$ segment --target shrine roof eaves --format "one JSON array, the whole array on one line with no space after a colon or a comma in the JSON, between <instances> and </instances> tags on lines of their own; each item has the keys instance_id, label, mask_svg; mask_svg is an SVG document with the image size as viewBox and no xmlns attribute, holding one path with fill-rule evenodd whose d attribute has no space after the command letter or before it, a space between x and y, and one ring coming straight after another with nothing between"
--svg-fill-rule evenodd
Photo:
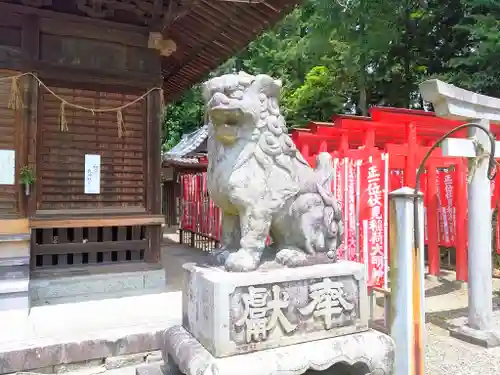
<instances>
[{"instance_id":1,"label":"shrine roof eaves","mask_svg":"<svg viewBox=\"0 0 500 375\"><path fill-rule=\"evenodd\" d=\"M247 0L190 0L164 0L160 2L155 0L0 0L0 4L14 6L18 10L31 9L41 14L64 14L69 17L88 18L101 22L112 22L145 34L162 29L163 39L174 41L175 47L169 56L162 56L162 71L165 99L168 103L179 98L183 92L201 80L210 72L247 45L266 29L270 28L295 7L302 0Z\"/></svg>"},{"instance_id":2,"label":"shrine roof eaves","mask_svg":"<svg viewBox=\"0 0 500 375\"><path fill-rule=\"evenodd\" d=\"M163 153L162 157L164 161L173 161L191 164L194 163L198 163L198 158L194 157L190 157L190 155L196 152L207 138L208 134L208 125L203 125L202 127L188 134L183 135L179 143L167 152Z\"/></svg>"},{"instance_id":3,"label":"shrine roof eaves","mask_svg":"<svg viewBox=\"0 0 500 375\"><path fill-rule=\"evenodd\" d=\"M164 79L165 99L169 101L176 99L188 88L202 79L208 73L247 45L258 36L261 32L277 23L283 16L294 8L301 1L297 0L268 0L258 3L250 3L215 0L203 0L196 3L185 17L174 23L170 30L170 36L178 45L177 51L163 60L163 67L162 71Z\"/></svg>"}]
</instances>

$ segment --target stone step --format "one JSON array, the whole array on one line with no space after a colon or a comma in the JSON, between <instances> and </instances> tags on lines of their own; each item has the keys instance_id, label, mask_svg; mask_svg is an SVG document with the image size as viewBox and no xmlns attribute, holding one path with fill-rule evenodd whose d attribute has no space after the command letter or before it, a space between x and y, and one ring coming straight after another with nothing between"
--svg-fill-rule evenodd
<instances>
[{"instance_id":1,"label":"stone step","mask_svg":"<svg viewBox=\"0 0 500 375\"><path fill-rule=\"evenodd\" d=\"M49 304L68 303L83 301L139 295L147 293L160 293L166 291L166 284L165 271L159 266L138 263L134 264L89 267L85 268L72 268L49 271L33 271L30 283L30 294L32 306L40 306Z\"/></svg>"},{"instance_id":2,"label":"stone step","mask_svg":"<svg viewBox=\"0 0 500 375\"><path fill-rule=\"evenodd\" d=\"M27 315L30 307L29 290L29 281L30 265L29 261L30 249L29 244L30 234L10 234L8 235L0 235L0 312L1 316L9 315L10 319L24 319Z\"/></svg>"},{"instance_id":3,"label":"stone step","mask_svg":"<svg viewBox=\"0 0 500 375\"><path fill-rule=\"evenodd\" d=\"M163 293L80 302L39 306L31 308L28 318L23 322L19 321L15 332L3 332L4 326L0 325L0 375L23 371L46 373L61 373L87 365L101 365L106 369L111 369L142 361L143 355L136 353L147 353L150 361L159 361L159 353L150 354L161 349L165 329L181 322L181 307L182 295L180 291ZM6 321L12 326L12 320L5 316Z\"/></svg>"}]
</instances>

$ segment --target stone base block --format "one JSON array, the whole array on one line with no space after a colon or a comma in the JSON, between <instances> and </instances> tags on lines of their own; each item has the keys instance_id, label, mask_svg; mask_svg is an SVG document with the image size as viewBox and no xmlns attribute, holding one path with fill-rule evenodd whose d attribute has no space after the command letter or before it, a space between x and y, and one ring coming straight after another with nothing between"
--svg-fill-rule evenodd
<instances>
[{"instance_id":1,"label":"stone base block","mask_svg":"<svg viewBox=\"0 0 500 375\"><path fill-rule=\"evenodd\" d=\"M67 270L37 271L30 283L31 306L39 306L86 301L94 299L118 298L144 294L163 293L166 289L165 271L149 265L145 266L139 263L102 266L99 271L95 265L84 270L84 267L73 269L70 274Z\"/></svg>"},{"instance_id":2,"label":"stone base block","mask_svg":"<svg viewBox=\"0 0 500 375\"><path fill-rule=\"evenodd\" d=\"M5 261L14 260L19 260L24 258L29 260L30 252L30 239L31 237L29 233L25 234L0 235L0 265Z\"/></svg>"},{"instance_id":3,"label":"stone base block","mask_svg":"<svg viewBox=\"0 0 500 375\"><path fill-rule=\"evenodd\" d=\"M200 374L209 375L266 375L277 374L300 375L309 370L323 371L329 369L337 370L341 368L347 373L355 375L369 374L378 375L388 375L393 373L394 351L394 343L390 337L372 330L326 339L222 358L216 358L212 355L191 335L182 326L175 326L167 330L165 337L165 350L168 354L168 361L164 367L169 369L168 374L164 371L165 375L173 375L177 372L171 370L174 363L181 373L188 375L196 375ZM137 375L157 375L151 371ZM347 366L351 367L349 372L345 371ZM332 370L332 373L344 373L343 371L336 372Z\"/></svg>"},{"instance_id":4,"label":"stone base block","mask_svg":"<svg viewBox=\"0 0 500 375\"><path fill-rule=\"evenodd\" d=\"M28 287L24 290L18 290L25 287L23 284L27 285L29 283L22 283L17 291L12 293L4 293L0 292L0 311L13 310L25 310L27 316L30 308L29 294ZM5 285L0 285L0 290L4 289ZM7 285L9 288L15 283L8 283L11 285ZM1 284L6 284L5 282Z\"/></svg>"},{"instance_id":5,"label":"stone base block","mask_svg":"<svg viewBox=\"0 0 500 375\"><path fill-rule=\"evenodd\" d=\"M364 265L353 262L330 263L296 268L283 268L259 270L246 273L237 273L227 272L218 268L196 266L192 264L185 265L186 275L183 296L183 325L215 358L251 352L354 333L368 329L368 312L366 287L364 277Z\"/></svg>"},{"instance_id":6,"label":"stone base block","mask_svg":"<svg viewBox=\"0 0 500 375\"><path fill-rule=\"evenodd\" d=\"M9 325L5 325L0 328L0 341L4 341L11 337L13 332L18 332L22 326L26 324L27 319L30 307L29 286L30 268L29 262L30 246L30 234L22 234L20 235L0 235L0 315L4 317L9 317Z\"/></svg>"},{"instance_id":7,"label":"stone base block","mask_svg":"<svg viewBox=\"0 0 500 375\"><path fill-rule=\"evenodd\" d=\"M39 339L29 336L23 342L19 342L19 331L16 336L17 340L2 343L3 339L0 333L0 374L10 374L15 372L54 367L54 369L65 367L69 368L74 363L88 363L95 359L102 363L104 358L120 356L135 353L141 353L156 350L162 347L164 330L154 328L144 327L141 332L131 333L112 330L97 337L76 338L72 339L44 338ZM4 316L0 312L0 319ZM90 336L97 336L93 332ZM133 330L137 330L136 326Z\"/></svg>"},{"instance_id":8,"label":"stone base block","mask_svg":"<svg viewBox=\"0 0 500 375\"><path fill-rule=\"evenodd\" d=\"M487 348L497 347L500 346L500 332L490 331L483 331L474 329L466 325L455 329L450 329L450 335L453 337L469 343Z\"/></svg>"},{"instance_id":9,"label":"stone base block","mask_svg":"<svg viewBox=\"0 0 500 375\"><path fill-rule=\"evenodd\" d=\"M0 324L0 347L3 347L6 343L15 342L25 339L29 331L28 322L29 309L19 308L21 309L8 309L0 311L0 322L8 322L8 324ZM0 349L0 361L1 362L3 353ZM2 368L2 364L0 362L0 370ZM0 374L2 374L1 370Z\"/></svg>"}]
</instances>

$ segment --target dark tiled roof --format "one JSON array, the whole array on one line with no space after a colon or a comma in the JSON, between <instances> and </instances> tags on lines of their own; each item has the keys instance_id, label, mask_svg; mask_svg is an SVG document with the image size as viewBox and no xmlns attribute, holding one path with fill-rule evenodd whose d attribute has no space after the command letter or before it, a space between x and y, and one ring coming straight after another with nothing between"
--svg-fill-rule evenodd
<instances>
[{"instance_id":1,"label":"dark tiled roof","mask_svg":"<svg viewBox=\"0 0 500 375\"><path fill-rule=\"evenodd\" d=\"M198 163L198 158L192 156L192 154L198 151L206 140L208 135L208 125L203 125L202 127L195 131L191 133L183 135L179 143L170 150L163 154L163 161L170 161L186 163Z\"/></svg>"}]
</instances>

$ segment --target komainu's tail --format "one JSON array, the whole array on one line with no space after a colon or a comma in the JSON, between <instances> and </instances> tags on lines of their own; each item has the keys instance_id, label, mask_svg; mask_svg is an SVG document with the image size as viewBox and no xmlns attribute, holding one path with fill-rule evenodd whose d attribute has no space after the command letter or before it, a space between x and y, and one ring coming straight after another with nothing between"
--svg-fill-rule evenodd
<instances>
[{"instance_id":1,"label":"komainu's tail","mask_svg":"<svg viewBox=\"0 0 500 375\"><path fill-rule=\"evenodd\" d=\"M317 189L318 194L320 195L324 202L326 207L332 208L331 209L332 215L332 219L336 221L341 221L342 219L342 211L340 205L332 194L326 189L318 183L316 187Z\"/></svg>"},{"instance_id":2,"label":"komainu's tail","mask_svg":"<svg viewBox=\"0 0 500 375\"><path fill-rule=\"evenodd\" d=\"M333 167L332 158L330 154L326 152L322 152L317 155L316 162L316 166L315 171L318 177L318 183L325 189L329 192L331 192L331 186L334 176L334 171Z\"/></svg>"}]
</instances>

